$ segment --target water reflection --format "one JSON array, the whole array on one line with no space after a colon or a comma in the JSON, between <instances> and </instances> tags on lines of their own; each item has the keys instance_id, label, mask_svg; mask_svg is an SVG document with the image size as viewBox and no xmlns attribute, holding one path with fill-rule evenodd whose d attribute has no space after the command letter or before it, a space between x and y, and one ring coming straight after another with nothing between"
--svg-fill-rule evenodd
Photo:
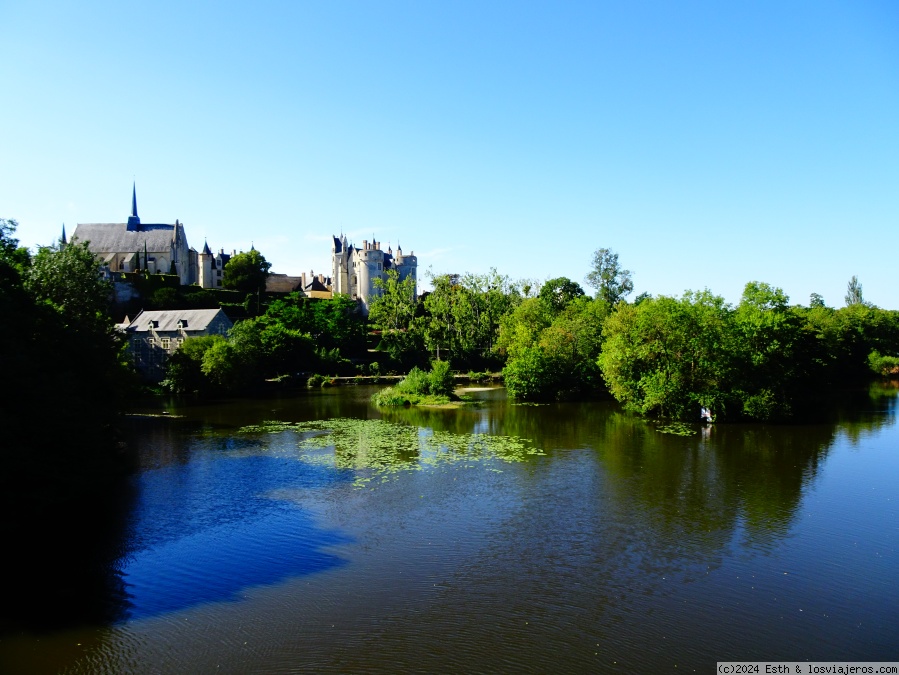
<instances>
[{"instance_id":1,"label":"water reflection","mask_svg":"<svg viewBox=\"0 0 899 675\"><path fill-rule=\"evenodd\" d=\"M847 444L870 453L895 438L896 389L875 388L829 423L799 426L719 425L676 437L605 402L510 406L501 390L480 393L486 404L481 408L377 410L368 404L371 387L314 391L297 397L171 409L182 419L135 422L131 440L141 459L141 471L116 498L81 522L81 534L50 532L36 551L44 560L40 575L25 578L36 587L33 620L47 630L84 623L119 625L92 637L90 658L77 661L84 672L115 672L124 663L165 663L171 671L211 671L218 662L232 663L232 671L541 670L655 672L678 665L707 665L714 656L757 660L884 656L895 643L895 527L882 527L895 510L895 486L877 470L846 455ZM330 464L299 461L301 433L237 434L238 427L267 420L303 422L331 419L382 420L417 438L488 433L530 439L544 454L519 456L520 462L427 464L426 444L397 458L412 468L391 481L353 489L372 431L354 448L318 448L340 455ZM25 595L8 616L7 631L27 627ZM181 610L204 627L186 634L182 618L166 623L169 614ZM61 650L56 671L79 658ZM856 473L834 481L834 464ZM79 551L71 565L60 565L61 554ZM320 508L314 520L306 508L313 502Z\"/></svg>"}]
</instances>

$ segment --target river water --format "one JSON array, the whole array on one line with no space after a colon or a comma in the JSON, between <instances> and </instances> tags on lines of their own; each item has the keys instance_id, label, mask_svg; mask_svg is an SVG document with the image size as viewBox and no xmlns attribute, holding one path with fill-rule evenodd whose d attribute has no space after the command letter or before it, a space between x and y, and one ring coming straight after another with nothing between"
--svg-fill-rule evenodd
<instances>
[{"instance_id":1,"label":"river water","mask_svg":"<svg viewBox=\"0 0 899 675\"><path fill-rule=\"evenodd\" d=\"M4 672L127 673L453 672L713 672L715 661L899 660L899 434L895 390L874 387L827 423L800 425L722 425L668 429L634 418L607 401L518 407L499 388L474 393L485 403L474 409L408 409L382 412L369 405L370 387L346 387L281 398L169 409L169 418L133 416L126 434L141 466L109 508L34 547L34 565L7 582L17 588L0 636L0 669ZM267 419L286 424L245 431Z\"/></svg>"}]
</instances>

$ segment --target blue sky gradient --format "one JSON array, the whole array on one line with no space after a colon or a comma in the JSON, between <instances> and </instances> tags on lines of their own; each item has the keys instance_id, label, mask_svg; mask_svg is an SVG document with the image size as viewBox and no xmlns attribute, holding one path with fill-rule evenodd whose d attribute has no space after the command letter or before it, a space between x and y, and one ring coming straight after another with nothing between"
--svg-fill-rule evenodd
<instances>
[{"instance_id":1,"label":"blue sky gradient","mask_svg":"<svg viewBox=\"0 0 899 675\"><path fill-rule=\"evenodd\" d=\"M746 2L468 2L110 3L0 2L0 216L19 220L18 236L26 246L50 243L79 222L124 222L135 179L143 222L183 222L194 248L259 249L280 273L330 272L330 235L345 232L357 243L372 238L416 252L423 272L485 272L492 267L516 279L567 276L582 283L595 249L609 246L634 273L636 293L677 294L706 287L736 303L746 282L758 279L781 287L799 304L816 291L832 306L842 306L847 279L858 274L867 301L898 310L894 262L899 240L899 5L891 1Z\"/></svg>"}]
</instances>

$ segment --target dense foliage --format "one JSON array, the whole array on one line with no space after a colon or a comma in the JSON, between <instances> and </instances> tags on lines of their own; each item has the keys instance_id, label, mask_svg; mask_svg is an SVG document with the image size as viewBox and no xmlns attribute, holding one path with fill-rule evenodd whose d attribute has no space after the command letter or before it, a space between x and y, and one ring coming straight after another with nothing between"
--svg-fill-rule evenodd
<instances>
[{"instance_id":1,"label":"dense foliage","mask_svg":"<svg viewBox=\"0 0 899 675\"><path fill-rule=\"evenodd\" d=\"M509 393L518 398L534 400L561 398L594 394L603 387L596 361L601 349L601 334L603 322L608 312L608 304L602 299L594 300L576 292L557 293L558 288L580 288L568 279L557 279L545 284L538 297L526 299L504 318L500 329L498 348L508 358L503 373ZM548 284L552 291L544 292Z\"/></svg>"},{"instance_id":2,"label":"dense foliage","mask_svg":"<svg viewBox=\"0 0 899 675\"><path fill-rule=\"evenodd\" d=\"M227 339L220 336L188 339L169 359L165 386L175 393L184 394L193 392L229 394L253 388L266 379L314 372L331 375L349 375L356 372L349 357L357 357L365 351L365 325L356 303L346 296L338 295L329 300L310 300L297 292L270 303L263 315L238 322L231 330Z\"/></svg>"},{"instance_id":3,"label":"dense foliage","mask_svg":"<svg viewBox=\"0 0 899 675\"><path fill-rule=\"evenodd\" d=\"M113 436L123 389L130 383L130 376L122 361L120 341L108 312L110 286L100 279L98 264L85 243L40 249L33 258L14 239L16 221L0 219L0 314L6 318L6 327L0 336L0 371L3 377L0 423L3 429L3 441L0 445L2 493L7 506L25 495L47 504L98 489L96 485L117 472L120 463Z\"/></svg>"},{"instance_id":4,"label":"dense foliage","mask_svg":"<svg viewBox=\"0 0 899 675\"><path fill-rule=\"evenodd\" d=\"M381 406L404 406L412 404L436 404L447 403L453 395L455 383L448 361L434 361L429 372L414 367L396 386L386 388L376 393L372 398L375 404Z\"/></svg>"},{"instance_id":5,"label":"dense foliage","mask_svg":"<svg viewBox=\"0 0 899 675\"><path fill-rule=\"evenodd\" d=\"M809 414L822 405L824 394L835 387L869 376L872 369L884 373L892 360L881 353L895 354L899 345L899 312L883 310L856 302L839 311L819 305L809 308L790 306L783 291L760 282L747 283L739 306L732 307L708 291L686 294L679 299L667 297L649 298L637 305L619 304L605 323L603 348L598 361L611 393L628 408L647 415L684 419L698 419L700 407L710 408L718 419L774 420Z\"/></svg>"},{"instance_id":6,"label":"dense foliage","mask_svg":"<svg viewBox=\"0 0 899 675\"><path fill-rule=\"evenodd\" d=\"M285 375L317 378L316 383L336 375L410 374L390 395L436 395L423 368L433 361L440 371L501 371L510 395L522 400L549 400L610 394L628 408L643 415L686 420L697 419L701 408L710 408L717 419L784 419L814 411L827 391L875 374L899 375L899 316L863 301L861 285L854 276L848 284L845 309L828 308L819 294L811 294L808 308L790 304L782 290L760 282L747 283L739 305L731 306L709 291L687 292L680 298L642 294L631 303L626 298L633 290L632 272L622 267L617 253L601 247L595 251L586 280L597 292L593 299L570 278L558 277L540 284L525 280L515 282L499 273L454 275L429 273L432 290L418 299L414 279L401 279L394 270L378 281L367 321L354 301L340 294L329 300L312 300L297 294L268 302L236 324L228 337L189 341L170 361L166 383L174 392L237 392Z\"/></svg>"},{"instance_id":7,"label":"dense foliage","mask_svg":"<svg viewBox=\"0 0 899 675\"><path fill-rule=\"evenodd\" d=\"M253 248L248 252L242 252L232 256L225 266L223 277L223 284L225 288L237 290L244 293L259 293L265 290L266 283L271 265L259 251Z\"/></svg>"}]
</instances>

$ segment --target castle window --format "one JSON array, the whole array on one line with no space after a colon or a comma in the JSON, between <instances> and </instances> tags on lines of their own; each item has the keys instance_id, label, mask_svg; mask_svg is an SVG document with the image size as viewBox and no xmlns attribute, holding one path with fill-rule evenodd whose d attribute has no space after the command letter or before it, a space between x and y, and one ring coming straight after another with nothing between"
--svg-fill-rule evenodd
<instances>
[{"instance_id":1,"label":"castle window","mask_svg":"<svg viewBox=\"0 0 899 675\"><path fill-rule=\"evenodd\" d=\"M171 346L171 339L169 338L161 338L161 347L166 350L169 350Z\"/></svg>"}]
</instances>

